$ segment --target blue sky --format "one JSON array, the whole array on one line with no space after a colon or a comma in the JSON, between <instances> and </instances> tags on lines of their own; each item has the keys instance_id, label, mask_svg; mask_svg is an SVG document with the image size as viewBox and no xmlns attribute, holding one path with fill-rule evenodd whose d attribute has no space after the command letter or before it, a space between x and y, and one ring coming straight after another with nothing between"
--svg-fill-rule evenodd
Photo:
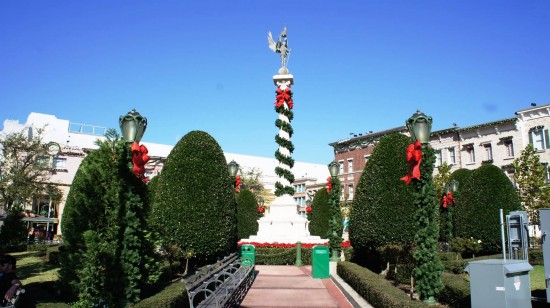
<instances>
[{"instance_id":1,"label":"blue sky","mask_svg":"<svg viewBox=\"0 0 550 308\"><path fill-rule=\"evenodd\" d=\"M515 111L529 107L532 102L542 105L550 103L550 1L230 1L0 1L0 120L17 119L24 122L30 112L48 113L73 122L118 128L118 117L135 107L150 123L143 140L172 145L191 130L202 130L212 134L225 152L272 157L277 147L274 138L277 132L273 103L275 99L272 77L280 66L280 58L268 48L266 35L269 30L276 36L286 24L291 51L288 66L294 77L294 159L305 162L328 163L335 157L328 143L347 138L349 134L383 130L401 125L417 108L434 118L434 129L448 128L454 123L462 127L514 116Z\"/></svg>"}]
</instances>

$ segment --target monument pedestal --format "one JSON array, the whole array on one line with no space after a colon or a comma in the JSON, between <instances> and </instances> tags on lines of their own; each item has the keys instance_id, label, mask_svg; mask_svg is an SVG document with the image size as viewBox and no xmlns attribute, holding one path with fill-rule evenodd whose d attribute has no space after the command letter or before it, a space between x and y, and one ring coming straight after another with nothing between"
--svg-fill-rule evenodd
<instances>
[{"instance_id":1,"label":"monument pedestal","mask_svg":"<svg viewBox=\"0 0 550 308\"><path fill-rule=\"evenodd\" d=\"M310 236L308 228L308 220L297 213L295 200L290 196L286 194L275 199L270 205L270 212L258 220L259 226L258 234L246 239L241 239L242 242L275 243L289 243L294 244L298 242L305 243L318 244L327 243L328 239L322 239L318 236Z\"/></svg>"}]
</instances>

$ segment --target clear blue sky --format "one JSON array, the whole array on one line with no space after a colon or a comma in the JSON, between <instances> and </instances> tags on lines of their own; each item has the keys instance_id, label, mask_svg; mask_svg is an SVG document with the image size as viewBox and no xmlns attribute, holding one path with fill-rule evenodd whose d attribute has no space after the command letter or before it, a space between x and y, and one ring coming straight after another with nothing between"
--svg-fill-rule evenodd
<instances>
[{"instance_id":1,"label":"clear blue sky","mask_svg":"<svg viewBox=\"0 0 550 308\"><path fill-rule=\"evenodd\" d=\"M73 122L118 128L118 117L134 108L148 118L149 124L143 141L173 145L190 130L202 130L211 134L226 152L272 157L277 147L274 138L277 132L273 103L275 99L272 77L280 66L280 57L267 48L267 31L277 36L286 24L291 52L288 66L294 77L294 159L305 162L328 163L334 158L328 143L347 138L349 134L383 130L402 125L418 108L434 118L434 129L444 129L455 123L462 127L514 116L515 111L529 107L532 102L542 105L550 103L550 1L257 1L22 1L0 1L0 120L17 119L24 122L30 112L48 113Z\"/></svg>"}]
</instances>

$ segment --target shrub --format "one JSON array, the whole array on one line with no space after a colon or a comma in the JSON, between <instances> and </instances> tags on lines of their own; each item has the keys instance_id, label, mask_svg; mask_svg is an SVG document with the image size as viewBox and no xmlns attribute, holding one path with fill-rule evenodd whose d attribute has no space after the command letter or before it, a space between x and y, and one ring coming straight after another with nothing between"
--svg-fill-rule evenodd
<instances>
[{"instance_id":1,"label":"shrub","mask_svg":"<svg viewBox=\"0 0 550 308\"><path fill-rule=\"evenodd\" d=\"M312 207L311 220L309 224L309 230L311 235L321 236L320 237L325 239L329 231L329 221L331 217L329 199L329 195L325 187L316 192L314 196Z\"/></svg>"},{"instance_id":2,"label":"shrub","mask_svg":"<svg viewBox=\"0 0 550 308\"><path fill-rule=\"evenodd\" d=\"M249 190L246 189L237 194L237 235L239 239L244 239L248 238L252 235L256 235L259 227L257 222L258 218L258 204L256 198L253 193Z\"/></svg>"},{"instance_id":3,"label":"shrub","mask_svg":"<svg viewBox=\"0 0 550 308\"><path fill-rule=\"evenodd\" d=\"M528 257L529 259L529 263L532 265L544 265L543 252L541 249L529 249Z\"/></svg>"},{"instance_id":4,"label":"shrub","mask_svg":"<svg viewBox=\"0 0 550 308\"><path fill-rule=\"evenodd\" d=\"M21 208L17 207L13 207L8 210L6 219L0 227L0 252L12 252L24 250L26 244L27 236L27 230L25 224L22 220Z\"/></svg>"},{"instance_id":5,"label":"shrub","mask_svg":"<svg viewBox=\"0 0 550 308\"><path fill-rule=\"evenodd\" d=\"M440 292L437 297L438 302L446 304L450 307L471 307L470 290L470 285L468 281L463 277L459 275L455 275L447 273L442 273L442 279L444 287Z\"/></svg>"},{"instance_id":6,"label":"shrub","mask_svg":"<svg viewBox=\"0 0 550 308\"><path fill-rule=\"evenodd\" d=\"M406 185L399 179L409 172L405 154L411 138L398 133L392 133L382 138L368 161L359 181L351 210L349 232L351 242L358 255L362 257L367 255L366 253L372 246L379 247L389 243L409 244L413 242L416 229L414 220L415 210L413 199L412 185Z\"/></svg>"},{"instance_id":7,"label":"shrub","mask_svg":"<svg viewBox=\"0 0 550 308\"><path fill-rule=\"evenodd\" d=\"M475 254L481 250L482 245L482 241L477 239L472 238L464 238L456 237L451 240L449 244L449 248L453 251L458 253L464 257L475 257Z\"/></svg>"},{"instance_id":8,"label":"shrub","mask_svg":"<svg viewBox=\"0 0 550 308\"><path fill-rule=\"evenodd\" d=\"M176 145L168 156L156 187L151 222L159 233L164 245L178 245L183 252L194 251L194 260L201 264L206 264L224 256L235 250L237 242L236 204L233 186L233 180L229 175L227 164L223 153L218 143L207 133L200 131L192 131L183 137Z\"/></svg>"},{"instance_id":9,"label":"shrub","mask_svg":"<svg viewBox=\"0 0 550 308\"><path fill-rule=\"evenodd\" d=\"M453 216L454 222L455 236L465 238L473 237L482 241L481 253L486 254L499 252L501 248L501 237L500 228L499 209L503 209L505 215L512 211L520 209L520 201L516 190L511 182L501 169L491 164L487 164L481 166L472 172L471 176L464 183L460 183L461 186L457 201L457 206L454 210Z\"/></svg>"},{"instance_id":10,"label":"shrub","mask_svg":"<svg viewBox=\"0 0 550 308\"><path fill-rule=\"evenodd\" d=\"M387 308L396 307L429 307L426 303L419 301L412 300L407 294L398 288L393 286L390 282L386 280L381 276L373 272L354 263L348 262L338 262L337 267L337 274L361 296L368 302L375 307L383 307Z\"/></svg>"},{"instance_id":11,"label":"shrub","mask_svg":"<svg viewBox=\"0 0 550 308\"><path fill-rule=\"evenodd\" d=\"M135 304L129 306L135 308L147 308L151 307L166 308L185 307L189 307L189 304L187 294L184 283L178 281L170 284L163 289L162 291Z\"/></svg>"}]
</instances>

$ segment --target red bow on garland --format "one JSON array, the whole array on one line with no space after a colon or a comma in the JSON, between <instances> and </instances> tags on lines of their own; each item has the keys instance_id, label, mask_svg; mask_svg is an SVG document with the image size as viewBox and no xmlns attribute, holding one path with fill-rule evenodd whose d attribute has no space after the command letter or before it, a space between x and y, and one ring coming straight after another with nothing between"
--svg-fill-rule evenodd
<instances>
[{"instance_id":1,"label":"red bow on garland","mask_svg":"<svg viewBox=\"0 0 550 308\"><path fill-rule=\"evenodd\" d=\"M287 87L284 91L283 89L282 91L280 87L276 90L277 95L276 96L276 100L275 104L277 108L284 106L284 102L286 101L290 110L293 108L293 102L291 99L291 91L290 87Z\"/></svg>"},{"instance_id":2,"label":"red bow on garland","mask_svg":"<svg viewBox=\"0 0 550 308\"><path fill-rule=\"evenodd\" d=\"M332 191L333 186L332 181L332 177L329 176L327 179L327 185L326 183L327 189L327 193L330 193L331 189Z\"/></svg>"},{"instance_id":3,"label":"red bow on garland","mask_svg":"<svg viewBox=\"0 0 550 308\"><path fill-rule=\"evenodd\" d=\"M145 177L145 167L146 163L151 159L148 155L148 150L145 145L140 145L136 142L133 142L131 146L132 158L133 168L132 172L137 178L141 179L145 182L149 182L149 178Z\"/></svg>"},{"instance_id":4,"label":"red bow on garland","mask_svg":"<svg viewBox=\"0 0 550 308\"><path fill-rule=\"evenodd\" d=\"M418 139L414 144L410 144L407 148L406 153L406 159L409 164L409 170L408 174L400 179L401 180L405 181L407 185L410 184L411 180L414 179L420 180L420 165L422 158L422 148L421 144Z\"/></svg>"},{"instance_id":5,"label":"red bow on garland","mask_svg":"<svg viewBox=\"0 0 550 308\"><path fill-rule=\"evenodd\" d=\"M264 213L265 211L265 207L263 206L259 206L258 209L258 213Z\"/></svg>"},{"instance_id":6,"label":"red bow on garland","mask_svg":"<svg viewBox=\"0 0 550 308\"><path fill-rule=\"evenodd\" d=\"M450 206L450 207L455 205L455 201L453 197L452 192L450 192L443 196L443 207L446 208L448 207L446 206Z\"/></svg>"},{"instance_id":7,"label":"red bow on garland","mask_svg":"<svg viewBox=\"0 0 550 308\"><path fill-rule=\"evenodd\" d=\"M240 189L241 181L240 176L236 175L238 176L235 176L235 192L240 193Z\"/></svg>"},{"instance_id":8,"label":"red bow on garland","mask_svg":"<svg viewBox=\"0 0 550 308\"><path fill-rule=\"evenodd\" d=\"M306 209L306 213L308 214L312 212L312 207L311 206L307 206Z\"/></svg>"}]
</instances>

